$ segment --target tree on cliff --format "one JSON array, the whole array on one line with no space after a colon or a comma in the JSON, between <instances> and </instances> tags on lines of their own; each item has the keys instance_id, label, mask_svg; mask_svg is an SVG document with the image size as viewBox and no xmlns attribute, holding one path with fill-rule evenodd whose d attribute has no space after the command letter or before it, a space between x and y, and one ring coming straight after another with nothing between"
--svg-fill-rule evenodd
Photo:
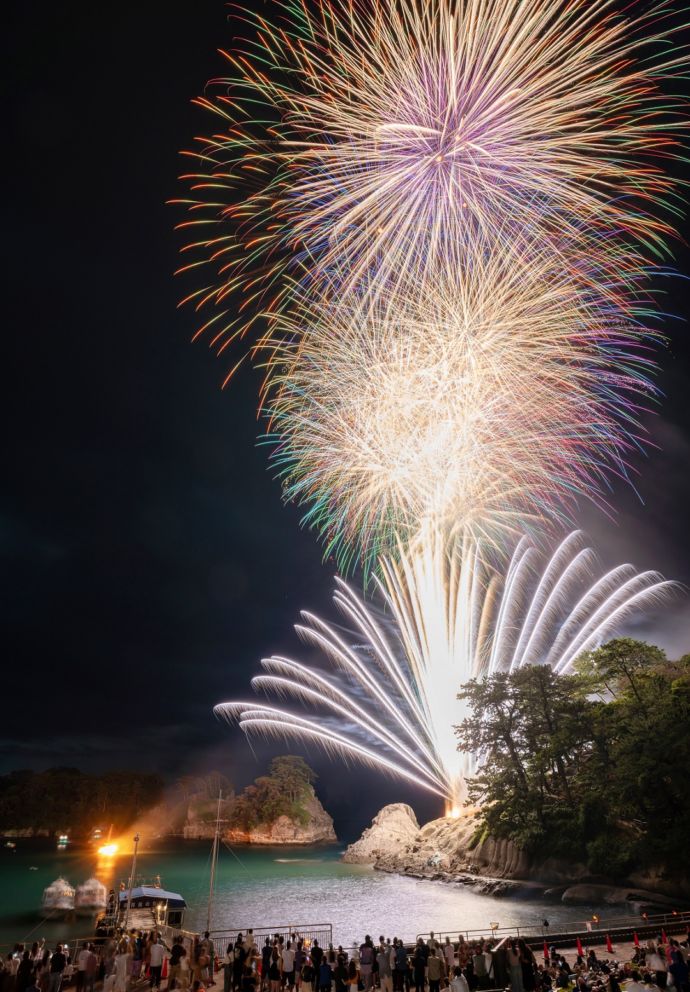
<instances>
[{"instance_id":1,"label":"tree on cliff","mask_svg":"<svg viewBox=\"0 0 690 992\"><path fill-rule=\"evenodd\" d=\"M580 659L574 675L557 676L545 666L532 666L465 685L459 695L469 703L471 713L457 729L460 749L477 752L481 761L477 776L470 783L470 800L478 805L479 832L509 838L532 853L585 860L593 871L622 875L634 865L664 863L690 866L690 858L683 836L690 814L690 801L685 783L690 746L687 728L690 717L690 657L671 663L660 649L631 639L617 639Z\"/></svg>"},{"instance_id":2,"label":"tree on cliff","mask_svg":"<svg viewBox=\"0 0 690 992\"><path fill-rule=\"evenodd\" d=\"M270 824L283 815L287 816L303 825L309 822L309 813L305 805L313 795L313 784L317 776L301 757L288 755L278 757L272 760L268 775L260 776L237 797L234 802L231 817L232 824L243 829L249 829L260 824Z\"/></svg>"}]
</instances>

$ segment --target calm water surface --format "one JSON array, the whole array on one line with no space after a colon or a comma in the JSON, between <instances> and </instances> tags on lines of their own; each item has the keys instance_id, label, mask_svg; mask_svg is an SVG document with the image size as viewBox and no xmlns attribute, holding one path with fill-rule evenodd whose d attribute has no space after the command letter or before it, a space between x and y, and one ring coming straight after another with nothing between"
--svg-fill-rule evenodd
<instances>
[{"instance_id":1,"label":"calm water surface","mask_svg":"<svg viewBox=\"0 0 690 992\"><path fill-rule=\"evenodd\" d=\"M218 868L213 928L239 930L267 925L333 923L335 943L360 942L365 932L413 938L418 932L488 928L489 921L498 921L501 926L540 924L545 915L552 923L586 920L595 911L604 916L620 915L620 910L600 906L574 907L533 899L503 899L475 894L471 889L378 873L367 867L339 863L340 845L305 848L221 848ZM18 840L16 851L0 848L0 945L27 938L68 939L90 933L88 920L41 922L39 910L43 889L60 874L76 885L95 873L108 886L117 887L129 874L132 856L123 856L108 862L97 861L95 853L85 849L60 851L44 843ZM182 894L189 905L185 927L202 931L205 927L210 865L210 842L175 841L141 848L137 871L146 876L160 874L163 886Z\"/></svg>"}]
</instances>

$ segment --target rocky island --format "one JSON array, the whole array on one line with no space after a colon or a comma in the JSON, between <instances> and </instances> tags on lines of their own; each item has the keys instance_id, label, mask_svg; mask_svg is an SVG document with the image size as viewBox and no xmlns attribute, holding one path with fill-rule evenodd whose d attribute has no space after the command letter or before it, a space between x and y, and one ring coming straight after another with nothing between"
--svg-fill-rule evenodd
<instances>
[{"instance_id":1,"label":"rocky island","mask_svg":"<svg viewBox=\"0 0 690 992\"><path fill-rule=\"evenodd\" d=\"M274 845L306 845L337 842L332 819L316 796L314 786L315 774L301 758L287 755L273 759L268 774L259 777L238 795L224 793L227 797L221 804L222 838L233 844ZM188 796L183 809L178 811L177 828L173 832L188 839L209 839L213 836L218 812L218 803L205 791Z\"/></svg>"}]
</instances>

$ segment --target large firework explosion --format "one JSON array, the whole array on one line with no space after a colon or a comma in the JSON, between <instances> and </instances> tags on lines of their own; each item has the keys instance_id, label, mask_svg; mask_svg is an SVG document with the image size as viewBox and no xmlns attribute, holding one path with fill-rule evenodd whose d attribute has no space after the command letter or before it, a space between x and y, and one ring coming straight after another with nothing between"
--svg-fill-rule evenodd
<instances>
[{"instance_id":1,"label":"large firework explosion","mask_svg":"<svg viewBox=\"0 0 690 992\"><path fill-rule=\"evenodd\" d=\"M345 570L359 558L367 565L415 535L429 521L489 544L509 543L526 525L560 518L564 508L582 494L605 501L608 471L627 476L627 458L642 439L635 414L654 397L649 349L657 334L649 328L644 304L631 314L622 280L593 293L585 260L564 272L547 247L506 243L499 253L477 244L461 270L439 265L423 279L411 280L372 301L366 285L361 293L300 296L294 314L279 318L264 404L270 415L270 437L287 496L306 506L305 521L319 530Z\"/></svg>"},{"instance_id":2,"label":"large firework explosion","mask_svg":"<svg viewBox=\"0 0 690 992\"><path fill-rule=\"evenodd\" d=\"M611 238L636 246L647 258L662 250L676 202L675 186L661 166L678 151L678 136L686 126L671 85L687 66L686 50L672 47L679 24L669 1L655 0L634 14L609 0L404 0L336 0L313 5L287 0L273 25L260 14L245 13L248 39L227 54L231 74L212 81L198 104L215 114L218 131L197 140L188 199L191 262L203 284L187 297L201 310L212 307L205 325L213 344L221 348L256 320L258 300L269 313L292 304L292 279L309 286L331 279L334 265L342 275L341 293L365 281L373 292L402 276L422 274L439 260L462 265L466 242L479 232L483 238L508 222L550 240L556 254L563 231L595 254ZM242 293L240 312L233 301L235 290Z\"/></svg>"}]
</instances>

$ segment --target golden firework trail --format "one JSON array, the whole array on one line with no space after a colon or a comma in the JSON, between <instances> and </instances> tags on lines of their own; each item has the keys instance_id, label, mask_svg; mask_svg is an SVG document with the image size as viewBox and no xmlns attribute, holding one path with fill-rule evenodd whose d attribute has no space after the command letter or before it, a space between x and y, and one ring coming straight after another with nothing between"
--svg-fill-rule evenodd
<instances>
[{"instance_id":1,"label":"golden firework trail","mask_svg":"<svg viewBox=\"0 0 690 992\"><path fill-rule=\"evenodd\" d=\"M349 631L305 611L295 629L308 646L315 648L327 667L309 665L278 655L261 661L264 673L251 680L255 690L267 693L268 701L228 701L215 706L216 715L238 722L245 732L317 743L334 756L361 761L434 792L445 800L448 810L460 808L466 794L466 776L472 772L475 756L458 752L454 729L467 714L465 702L457 697L459 687L473 678L513 671L530 664L547 664L559 673L568 673L580 655L599 646L641 611L663 604L676 587L655 571L638 572L628 563L603 572L579 531L569 533L540 568L543 556L527 538L519 540L503 578L483 562L476 550L448 545L445 535L431 532L396 560L383 561L379 591L386 613L369 606L343 579L337 579L334 599ZM281 699L294 700L304 707L296 710L281 704Z\"/></svg>"}]
</instances>

